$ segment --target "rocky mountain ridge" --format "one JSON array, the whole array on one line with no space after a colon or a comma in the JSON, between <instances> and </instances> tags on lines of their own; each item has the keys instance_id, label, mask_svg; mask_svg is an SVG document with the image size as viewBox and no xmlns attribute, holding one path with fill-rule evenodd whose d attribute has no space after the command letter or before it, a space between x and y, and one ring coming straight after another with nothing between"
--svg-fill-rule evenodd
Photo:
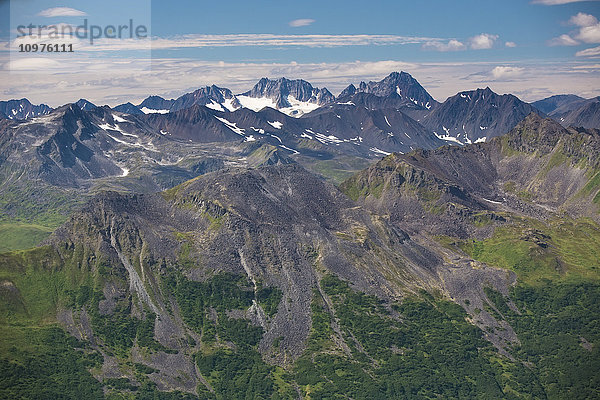
<instances>
[{"instance_id":1,"label":"rocky mountain ridge","mask_svg":"<svg viewBox=\"0 0 600 400\"><path fill-rule=\"evenodd\" d=\"M130 103L120 104L113 110L133 115L174 113L198 105L222 112L231 113L244 108L259 112L272 108L295 118L311 117L313 113L322 114L327 110L353 105L371 110L398 110L423 126L406 132L409 136L418 135L425 129L447 143L460 145L487 140L507 132L532 111L537 110L542 116L547 114L567 126L582 126L588 128L598 128L597 99L584 99L572 95L556 96L528 104L511 95L498 95L488 88L462 92L449 98L443 103L439 103L407 72L394 72L380 81L361 82L358 86L350 85L335 98L326 88L320 89L301 79L291 80L285 78L273 79L263 78L249 91L236 95L228 89L213 85L204 87L175 99L168 100L158 96L150 96L137 106ZM343 129L347 138L361 136L360 127L353 126L355 117L345 122ZM383 146L368 146L384 152L373 151L372 155L402 151L392 143L390 147L379 143ZM97 106L82 99L77 103L85 110L91 110ZM418 148L419 143L410 143L407 148ZM310 126L311 131L319 131L320 127ZM214 136L219 137L218 133L207 133L207 137ZM381 129L381 135L387 134L386 129ZM215 126L207 121L204 126ZM394 130L405 129L400 125Z\"/></svg>"}]
</instances>

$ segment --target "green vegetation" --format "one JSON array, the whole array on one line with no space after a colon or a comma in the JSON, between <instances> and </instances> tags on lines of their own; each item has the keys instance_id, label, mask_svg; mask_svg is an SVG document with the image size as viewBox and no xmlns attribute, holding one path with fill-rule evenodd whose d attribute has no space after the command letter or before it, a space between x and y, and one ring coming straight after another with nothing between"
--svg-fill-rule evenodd
<instances>
[{"instance_id":1,"label":"green vegetation","mask_svg":"<svg viewBox=\"0 0 600 400\"><path fill-rule=\"evenodd\" d=\"M338 185L351 177L357 172L369 166L371 161L367 159L356 157L350 157L347 156L343 157L336 157L335 159L319 161L314 161L305 164L310 170L324 177L328 180L337 185Z\"/></svg>"},{"instance_id":2,"label":"green vegetation","mask_svg":"<svg viewBox=\"0 0 600 400\"><path fill-rule=\"evenodd\" d=\"M274 314L281 299L281 290L274 288L260 288L255 295L254 290L248 286L247 277L226 273L222 273L213 276L205 282L190 281L180 274L173 274L167 277L164 283L169 292L174 294L186 324L202 335L203 349L196 356L196 362L199 370L215 391L215 399L277 398L281 395L290 392L289 384L275 382L275 368L265 363L257 350L257 346L262 336L262 328L251 325L247 320L227 317L227 310L248 310L255 298L269 316ZM292 398L286 394L284 398Z\"/></svg>"},{"instance_id":3,"label":"green vegetation","mask_svg":"<svg viewBox=\"0 0 600 400\"><path fill-rule=\"evenodd\" d=\"M70 301L67 292L90 280L89 271L81 267L81 260L88 256L82 247L77 247L60 255L55 249L49 246L29 250L0 253L0 281L16 288L5 292L13 304L22 303L23 307L22 312L15 314L8 310L4 315L0 315L0 321L5 320L10 323L13 319L23 319L35 324L48 320L53 321L59 307L65 305Z\"/></svg>"},{"instance_id":4,"label":"green vegetation","mask_svg":"<svg viewBox=\"0 0 600 400\"><path fill-rule=\"evenodd\" d=\"M0 398L55 399L53 398L74 399L88 398L92 399L103 398L101 384L90 374L89 369L100 367L103 357L96 351L90 349L88 344L69 336L56 325L56 312L58 307L67 302L66 289L75 287L76 283L69 278L69 272L73 266L72 258L62 261L60 255L48 247L42 247L37 249L0 254ZM70 254L74 257L79 255L77 249ZM67 262L62 270L60 266L62 262Z\"/></svg>"},{"instance_id":5,"label":"green vegetation","mask_svg":"<svg viewBox=\"0 0 600 400\"><path fill-rule=\"evenodd\" d=\"M511 297L520 311L516 312L511 309L502 295L491 290L486 290L488 296L514 329L521 341L521 345L515 348L513 354L520 360L527 363L544 389L546 397L550 399L588 399L600 397L600 332L597 325L600 320L600 288L599 284L583 283L553 283L541 286L531 286L519 285L512 290Z\"/></svg>"},{"instance_id":6,"label":"green vegetation","mask_svg":"<svg viewBox=\"0 0 600 400\"><path fill-rule=\"evenodd\" d=\"M100 399L104 398L101 384L90 374L89 369L99 367L102 362L102 357L98 352L86 349L84 344L69 336L60 328L53 326L45 327L14 327L10 329L14 335L26 335L28 344L27 348L12 346L9 353L3 351L0 356L0 399ZM6 327L2 331L2 341L6 340Z\"/></svg>"},{"instance_id":7,"label":"green vegetation","mask_svg":"<svg viewBox=\"0 0 600 400\"><path fill-rule=\"evenodd\" d=\"M49 236L51 232L66 221L69 214L82 203L81 196L75 195L73 191L59 189L40 182L32 182L24 179L11 185L5 184L0 191L0 252L25 249L34 247ZM0 181L4 182L8 178L5 165L0 170Z\"/></svg>"},{"instance_id":8,"label":"green vegetation","mask_svg":"<svg viewBox=\"0 0 600 400\"><path fill-rule=\"evenodd\" d=\"M498 141L500 144L502 156L509 157L520 154L520 152L515 149L512 144L511 141L510 135L503 135L497 138L493 138L492 141L494 142Z\"/></svg>"},{"instance_id":9,"label":"green vegetation","mask_svg":"<svg viewBox=\"0 0 600 400\"><path fill-rule=\"evenodd\" d=\"M516 272L520 282L531 284L540 284L548 280L566 280L596 282L600 279L600 227L593 221L588 219L572 220L556 220L545 223L524 218L511 225L498 227L491 238L483 240L446 240L464 251L475 259L491 265Z\"/></svg>"},{"instance_id":10,"label":"green vegetation","mask_svg":"<svg viewBox=\"0 0 600 400\"><path fill-rule=\"evenodd\" d=\"M516 183L513 181L507 181L503 186L504 191L511 193L516 193Z\"/></svg>"},{"instance_id":11,"label":"green vegetation","mask_svg":"<svg viewBox=\"0 0 600 400\"><path fill-rule=\"evenodd\" d=\"M313 325L306 352L298 361L294 370L297 382L307 398L315 399L336 398L373 399L418 398L518 398L511 393L515 391L524 396L543 397L543 390L523 365L505 360L506 366L496 360L497 354L490 344L482 338L482 331L465 321L466 314L460 306L444 300L437 300L423 292L420 297L406 299L400 304L384 305L377 298L352 290L345 282L327 274L320 282L323 290L333 303L343 338L351 353L350 358L335 343L331 326L332 317L316 291L313 306Z\"/></svg>"},{"instance_id":12,"label":"green vegetation","mask_svg":"<svg viewBox=\"0 0 600 400\"><path fill-rule=\"evenodd\" d=\"M256 299L263 309L268 316L274 316L281 301L283 293L279 288L275 287L262 287L257 290L256 295Z\"/></svg>"},{"instance_id":13,"label":"green vegetation","mask_svg":"<svg viewBox=\"0 0 600 400\"><path fill-rule=\"evenodd\" d=\"M20 250L34 247L49 236L54 229L48 227L34 224L20 223L4 223L0 225L0 252L15 250Z\"/></svg>"},{"instance_id":14,"label":"green vegetation","mask_svg":"<svg viewBox=\"0 0 600 400\"><path fill-rule=\"evenodd\" d=\"M372 181L362 177L359 175L355 175L341 184L339 189L354 201L356 201L361 198L371 195L377 198L381 197L385 183L383 177L376 177Z\"/></svg>"},{"instance_id":15,"label":"green vegetation","mask_svg":"<svg viewBox=\"0 0 600 400\"><path fill-rule=\"evenodd\" d=\"M103 315L99 311L99 303L104 297L101 292L94 291L89 300L85 304L90 315L91 323L94 333L117 355L126 358L134 344L135 341L139 347L157 351L172 352L163 346L154 339L154 327L155 315L151 313L147 313L144 319L139 319L131 315L132 300L131 296L117 301L114 308L110 314ZM81 292L76 296L81 297ZM85 285L79 289L85 289Z\"/></svg>"},{"instance_id":16,"label":"green vegetation","mask_svg":"<svg viewBox=\"0 0 600 400\"><path fill-rule=\"evenodd\" d=\"M470 218L473 224L477 227L484 227L493 224L494 220L498 218L497 214L493 212L486 211L484 212L480 212L473 214Z\"/></svg>"},{"instance_id":17,"label":"green vegetation","mask_svg":"<svg viewBox=\"0 0 600 400\"><path fill-rule=\"evenodd\" d=\"M257 302L269 318L275 315L283 297L282 290L258 282L256 290L246 276L220 272L201 282L189 280L176 268L161 276L161 290L175 300L186 325L200 335L200 340L192 339L195 363L207 384L197 386L201 399L296 399L299 391L307 399L351 398L355 399L436 398L525 399L597 398L600 394L600 308L600 264L600 229L592 219L540 221L513 218L513 223L496 229L493 237L480 241L440 238L445 247L466 252L476 259L517 273L519 285L512 288L509 299L489 288L485 290L490 303L481 307L496 317L510 322L521 342L508 349L513 359L502 356L483 336L482 331L468 322L466 313L459 305L423 292L396 303L384 303L379 298L354 290L348 283L326 273L314 290L311 306L312 325L303 355L286 370L267 364L257 349L264 331L242 316ZM101 290L106 280L119 287L127 286L126 273L122 268L113 267L80 245L57 250L49 247L0 254L0 398L25 398L190 399L196 397L178 392L162 393L147 377L157 370L132 361L131 350L136 343L146 355L159 351L174 352L154 340L155 315L145 308L140 309L136 297L126 293L107 300ZM88 342L75 340L57 326L55 315L61 308L85 309L96 339L106 354L116 357L124 376L99 382L92 375L102 366L103 356ZM284 337L274 339L269 352L285 356ZM475 224L488 224L489 214L475 215ZM177 234L185 242L188 234Z\"/></svg>"},{"instance_id":18,"label":"green vegetation","mask_svg":"<svg viewBox=\"0 0 600 400\"><path fill-rule=\"evenodd\" d=\"M600 172L596 172L597 171L598 170L594 170L596 173L592 177L584 187L581 191L581 195L587 196L594 195L593 202L600 205Z\"/></svg>"},{"instance_id":19,"label":"green vegetation","mask_svg":"<svg viewBox=\"0 0 600 400\"><path fill-rule=\"evenodd\" d=\"M110 380L99 382L91 375L90 370L98 370L103 362L103 356L91 347L89 342L80 342L66 334L56 323L57 310L64 308L80 309L85 306L95 335L103 344L104 350L127 362L134 340L142 348L153 351L173 352L154 340L154 315L147 312L144 320L131 316L131 296L118 299L111 313L104 315L99 314L99 302L104 299L102 292L97 290L100 278L91 274L91 267L86 261L95 258L80 245L60 253L50 247L46 247L0 254L0 398L49 399L87 399L104 398L102 386L109 388L107 398L142 399L188 399L192 397L175 392L162 394L145 375L154 371L145 370L141 374L137 365L139 387L131 384L128 379ZM119 270L108 271L104 261L99 259L94 263L99 275L119 279ZM131 396L123 395L132 389Z\"/></svg>"},{"instance_id":20,"label":"green vegetation","mask_svg":"<svg viewBox=\"0 0 600 400\"><path fill-rule=\"evenodd\" d=\"M552 398L596 398L600 393L600 361L599 352L600 336L597 326L600 316L600 285L584 283L564 283L535 286L518 285L510 294L520 311L514 312L500 293L487 289L486 293L497 309L496 316L507 319L515 329L522 343L511 350L514 360L503 357L483 338L480 330L467 322L464 310L456 304L435 298L424 292L418 297L408 298L399 304L383 305L377 298L354 291L346 283L328 274L321 282L322 289L332 301L343 338L351 352L351 358L333 340L332 317L317 291L313 303L313 326L305 353L298 361L294 370L296 379L306 398L317 399L349 397L358 399L425 398L539 399Z\"/></svg>"},{"instance_id":21,"label":"green vegetation","mask_svg":"<svg viewBox=\"0 0 600 400\"><path fill-rule=\"evenodd\" d=\"M247 279L243 276L226 273L217 274L205 282L196 282L185 278L182 274L174 273L165 278L164 285L168 293L173 294L181 311L185 323L199 334L214 335L213 321L208 317L208 311L211 307L217 312L223 314L228 310L239 309L246 309L251 306L254 292L248 285Z\"/></svg>"},{"instance_id":22,"label":"green vegetation","mask_svg":"<svg viewBox=\"0 0 600 400\"><path fill-rule=\"evenodd\" d=\"M546 178L547 174L554 168L562 165L570 161L571 161L568 155L564 154L562 150L562 146L560 146L552 153L549 159L544 167L540 172L540 178Z\"/></svg>"},{"instance_id":23,"label":"green vegetation","mask_svg":"<svg viewBox=\"0 0 600 400\"><path fill-rule=\"evenodd\" d=\"M34 224L49 228L55 228L62 224L70 213L85 200L75 190L63 189L39 181L33 181L26 179L20 179L13 182L14 177L21 175L22 171L10 171L11 166L8 162L0 168L0 181L4 183L1 191L0 202L0 223L25 223Z\"/></svg>"}]
</instances>

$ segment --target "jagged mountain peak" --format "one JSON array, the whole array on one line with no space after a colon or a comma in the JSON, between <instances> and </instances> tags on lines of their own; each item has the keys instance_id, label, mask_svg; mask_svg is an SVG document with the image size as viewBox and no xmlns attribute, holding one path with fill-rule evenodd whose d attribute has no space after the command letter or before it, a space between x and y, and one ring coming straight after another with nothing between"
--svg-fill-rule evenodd
<instances>
[{"instance_id":1,"label":"jagged mountain peak","mask_svg":"<svg viewBox=\"0 0 600 400\"><path fill-rule=\"evenodd\" d=\"M238 100L229 89L220 87L213 84L213 85L202 87L190 93L184 94L174 101L169 110L172 112L184 109L196 104L200 105L204 105L219 111L233 111L241 107L241 105Z\"/></svg>"},{"instance_id":2,"label":"jagged mountain peak","mask_svg":"<svg viewBox=\"0 0 600 400\"><path fill-rule=\"evenodd\" d=\"M474 96L483 96L487 95L496 96L502 96L495 92L488 86L484 87L486 88L478 88L471 90L467 90L459 92L455 95L448 98L458 98L456 97L464 98L463 95L467 95L472 97L468 100L472 100Z\"/></svg>"},{"instance_id":3,"label":"jagged mountain peak","mask_svg":"<svg viewBox=\"0 0 600 400\"><path fill-rule=\"evenodd\" d=\"M357 89L354 85L348 86L338 97L338 99L347 98L358 93L366 93L381 97L387 97L400 99L407 105L415 105L426 109L430 109L438 104L435 100L420 84L417 80L408 73L404 72L393 72L379 81L360 82Z\"/></svg>"},{"instance_id":4,"label":"jagged mountain peak","mask_svg":"<svg viewBox=\"0 0 600 400\"><path fill-rule=\"evenodd\" d=\"M146 113L165 112L169 112L175 100L173 99L168 100L160 96L156 95L151 95L144 100L137 106L142 112Z\"/></svg>"},{"instance_id":5,"label":"jagged mountain peak","mask_svg":"<svg viewBox=\"0 0 600 400\"><path fill-rule=\"evenodd\" d=\"M353 84L351 84L343 90L339 95L338 98L342 98L346 96L350 96L355 94L357 91L357 89L355 85Z\"/></svg>"},{"instance_id":6,"label":"jagged mountain peak","mask_svg":"<svg viewBox=\"0 0 600 400\"><path fill-rule=\"evenodd\" d=\"M532 141L544 140L548 140L559 137L563 135L568 135L569 131L556 121L550 118L544 118L536 112L532 111L508 133L508 136L512 138L519 138L523 141L534 140Z\"/></svg>"},{"instance_id":7,"label":"jagged mountain peak","mask_svg":"<svg viewBox=\"0 0 600 400\"><path fill-rule=\"evenodd\" d=\"M335 98L327 88L320 88L314 87L307 81L300 79L293 80L282 77L275 79L270 79L265 77L260 79L254 87L249 91L237 96L243 106L257 111L265 107L270 107L282 110L289 115L300 116L317 108L320 106L334 102Z\"/></svg>"},{"instance_id":8,"label":"jagged mountain peak","mask_svg":"<svg viewBox=\"0 0 600 400\"><path fill-rule=\"evenodd\" d=\"M0 115L4 115L6 119L22 120L47 114L51 112L52 108L45 104L35 105L30 102L26 97L21 99L15 99L4 101L0 101Z\"/></svg>"},{"instance_id":9,"label":"jagged mountain peak","mask_svg":"<svg viewBox=\"0 0 600 400\"><path fill-rule=\"evenodd\" d=\"M493 137L507 133L523 119L532 112L539 111L531 105L522 101L512 94L499 95L487 87L473 90L460 92L450 97L443 103L422 119L422 123L439 137L449 141L459 142L463 144L488 140Z\"/></svg>"},{"instance_id":10,"label":"jagged mountain peak","mask_svg":"<svg viewBox=\"0 0 600 400\"><path fill-rule=\"evenodd\" d=\"M597 168L600 163L598 156L600 152L600 136L597 130L581 128L576 129L563 127L558 121L540 115L534 111L513 128L505 137L495 138L493 142L500 145L503 149L508 145L512 151L523 153L535 154L539 157L543 157L549 154L556 154L568 158L567 162L573 166L579 163L584 163L593 168ZM551 159L548 168L553 165Z\"/></svg>"}]
</instances>

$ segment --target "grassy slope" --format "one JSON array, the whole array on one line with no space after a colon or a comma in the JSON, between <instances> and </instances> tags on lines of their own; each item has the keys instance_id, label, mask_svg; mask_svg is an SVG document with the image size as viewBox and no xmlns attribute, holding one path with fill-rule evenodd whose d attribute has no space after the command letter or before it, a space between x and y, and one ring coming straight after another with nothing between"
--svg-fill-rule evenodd
<instances>
[{"instance_id":1,"label":"grassy slope","mask_svg":"<svg viewBox=\"0 0 600 400\"><path fill-rule=\"evenodd\" d=\"M553 220L546 223L530 219L517 219L514 224L497 228L491 238L479 241L475 240L454 241L453 244L461 249L475 259L500 268L512 270L517 273L519 282L530 285L535 285L551 281L600 282L600 226L590 219L573 220L569 219Z\"/></svg>"},{"instance_id":2,"label":"grassy slope","mask_svg":"<svg viewBox=\"0 0 600 400\"><path fill-rule=\"evenodd\" d=\"M101 367L102 357L98 352L91 350L88 346L67 335L58 325L56 321L57 308L63 303L65 290L75 287L77 282L69 278L69 267L61 268L62 261L55 251L46 246L35 250L0 253L0 398L56 398L75 399L80 398L99 399L103 398L101 384L90 375L89 369Z\"/></svg>"},{"instance_id":3,"label":"grassy slope","mask_svg":"<svg viewBox=\"0 0 600 400\"><path fill-rule=\"evenodd\" d=\"M367 167L375 161L360 157L344 156L340 156L335 158L327 160L315 161L314 159L300 158L299 163L309 170L317 174L322 176L327 180L334 184L338 185L355 174L357 172Z\"/></svg>"},{"instance_id":4,"label":"grassy slope","mask_svg":"<svg viewBox=\"0 0 600 400\"><path fill-rule=\"evenodd\" d=\"M30 248L38 244L48 236L50 232L65 222L69 215L80 205L83 200L81 193L71 189L63 189L51 186L45 183L30 181L25 177L15 181L7 166L3 166L0 170L0 197L0 252Z\"/></svg>"},{"instance_id":5,"label":"grassy slope","mask_svg":"<svg viewBox=\"0 0 600 400\"><path fill-rule=\"evenodd\" d=\"M15 250L20 250L34 247L49 236L53 230L53 228L36 224L18 223L4 223L0 225L0 252Z\"/></svg>"}]
</instances>

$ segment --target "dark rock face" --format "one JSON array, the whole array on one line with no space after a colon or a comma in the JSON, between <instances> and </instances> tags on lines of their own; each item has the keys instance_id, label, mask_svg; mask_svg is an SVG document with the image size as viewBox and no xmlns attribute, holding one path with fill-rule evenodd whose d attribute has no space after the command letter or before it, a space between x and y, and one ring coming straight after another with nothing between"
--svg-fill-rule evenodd
<instances>
[{"instance_id":1,"label":"dark rock face","mask_svg":"<svg viewBox=\"0 0 600 400\"><path fill-rule=\"evenodd\" d=\"M288 100L288 96L292 96L297 100L303 102L308 102L320 105L328 104L334 101L335 97L325 88L321 89L313 87L309 82L300 79L296 80L289 80L285 78L280 78L276 80L272 80L267 78L262 78L251 90L241 95L257 98L267 98L272 99L275 103L277 108L284 108L292 106Z\"/></svg>"},{"instance_id":2,"label":"dark rock face","mask_svg":"<svg viewBox=\"0 0 600 400\"><path fill-rule=\"evenodd\" d=\"M122 178L128 176L130 171L138 170L145 179L136 183L137 190L160 190L182 182L200 174L193 171L193 164L202 161L205 157L194 152L189 145L182 145L180 141L167 137L138 117L147 117L117 113L108 107L97 107L90 111L83 111L76 103L56 109L51 113L36 120L20 122L7 120L0 128L0 168L23 168L29 180L53 186L83 190L97 183L99 179L108 179L107 184L116 184ZM184 166L175 166L176 162L185 158L189 161Z\"/></svg>"},{"instance_id":3,"label":"dark rock face","mask_svg":"<svg viewBox=\"0 0 600 400\"><path fill-rule=\"evenodd\" d=\"M29 167L37 166L37 175L47 182L59 186L78 186L77 179L90 179L121 174L122 170L112 162L104 157L98 157L100 143L96 142L96 132L98 128L78 105L72 104L58 109L46 117L49 121L43 121L39 124L16 125L5 131L12 135L8 139L6 147L2 146L2 152L11 162L15 162L19 159L33 157L29 162ZM13 150L16 148L29 149L21 153Z\"/></svg>"},{"instance_id":4,"label":"dark rock face","mask_svg":"<svg viewBox=\"0 0 600 400\"><path fill-rule=\"evenodd\" d=\"M552 117L566 127L570 126L587 128L589 129L600 128L600 97L585 99L575 95L557 95L532 103L536 108Z\"/></svg>"},{"instance_id":5,"label":"dark rock face","mask_svg":"<svg viewBox=\"0 0 600 400\"><path fill-rule=\"evenodd\" d=\"M146 108L152 110L166 110L170 112L174 112L188 108L197 105L208 105L220 111L232 111L242 106L229 89L219 87L214 85L201 88L193 92L185 94L176 99L168 100L158 96L151 96L144 100L138 107L139 109Z\"/></svg>"},{"instance_id":6,"label":"dark rock face","mask_svg":"<svg viewBox=\"0 0 600 400\"><path fill-rule=\"evenodd\" d=\"M365 153L375 148L387 152L400 152L407 153L418 148L432 149L445 144L419 123L405 114L403 109L389 108L381 109L377 108L369 109L350 103L340 103L319 109L301 118L299 122L305 127L305 131L310 136L310 131L333 136L340 139L355 142L353 146L358 147ZM363 96L362 92L356 96Z\"/></svg>"},{"instance_id":7,"label":"dark rock face","mask_svg":"<svg viewBox=\"0 0 600 400\"><path fill-rule=\"evenodd\" d=\"M31 104L25 97L24 99L16 100L0 101L0 117L8 119L23 120L50 113L53 109L45 104L35 105Z\"/></svg>"},{"instance_id":8,"label":"dark rock face","mask_svg":"<svg viewBox=\"0 0 600 400\"><path fill-rule=\"evenodd\" d=\"M463 92L449 98L442 104L421 120L422 124L440 136L448 136L456 139L463 143L475 142L484 138L488 139L507 133L530 113L537 111L533 106L520 100L512 95L499 95L487 88Z\"/></svg>"},{"instance_id":9,"label":"dark rock face","mask_svg":"<svg viewBox=\"0 0 600 400\"><path fill-rule=\"evenodd\" d=\"M339 95L338 98L343 98L347 96L351 96L355 94L357 92L357 88L353 85L355 84L351 84L343 90Z\"/></svg>"}]
</instances>

